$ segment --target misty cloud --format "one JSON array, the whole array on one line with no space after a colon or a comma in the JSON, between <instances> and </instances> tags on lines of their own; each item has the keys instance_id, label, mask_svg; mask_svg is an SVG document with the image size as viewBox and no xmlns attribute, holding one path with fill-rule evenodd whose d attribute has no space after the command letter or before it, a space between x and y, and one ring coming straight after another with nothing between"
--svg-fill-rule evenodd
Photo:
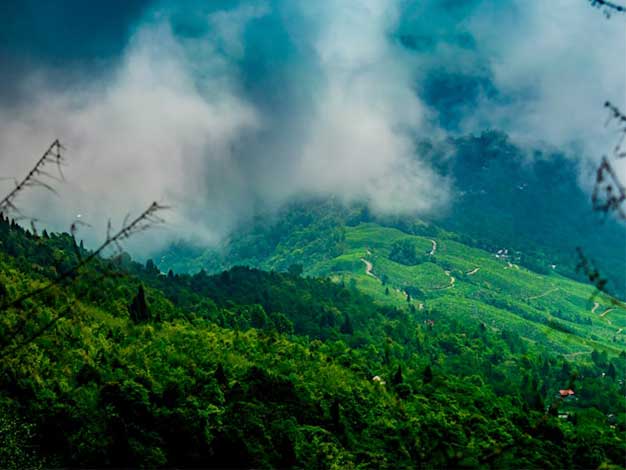
<instances>
[{"instance_id":1,"label":"misty cloud","mask_svg":"<svg viewBox=\"0 0 626 470\"><path fill-rule=\"evenodd\" d=\"M366 199L379 211L426 211L446 197L435 175L415 158L412 138L422 130L422 106L411 88L410 61L386 37L396 20L392 1L362 0L349 7L338 1L314 7L308 2L288 6L259 2L242 5L234 10L213 12L206 16L206 31L198 36L176 37L167 18L158 12L132 38L112 77L105 82L86 81L82 90L51 91L46 88L45 76L31 81L32 99L2 117L1 143L4 155L33 156L57 135L67 144L70 166L66 171L69 183L61 188L61 199L38 198L28 205L47 223L68 227L71 216L80 213L99 228L109 216L119 221L127 211L136 212L153 198L174 205L172 230L206 241L220 236L241 216L262 205L277 206L295 196L335 194L346 200ZM290 38L304 68L317 73L289 87L304 87L309 99L288 99L274 115L272 107L245 88L246 72L237 62L244 56L246 24L266 15L283 15L287 9L302 16L309 28L306 34ZM27 167L24 159L16 169L15 160L4 157L1 172L12 174ZM281 80L293 80L299 75L297 68Z\"/></svg>"},{"instance_id":2,"label":"misty cloud","mask_svg":"<svg viewBox=\"0 0 626 470\"><path fill-rule=\"evenodd\" d=\"M68 65L68 87L63 87L63 74L43 61L18 76L16 99L0 107L0 174L18 176L56 136L68 146L67 183L60 187L60 199L39 193L23 198L24 210L57 229L66 229L77 213L95 226L85 237L91 240L101 237L106 220L121 221L127 212L137 212L154 199L173 205L167 230L153 233L132 249L144 252L159 248L180 236L202 243L217 241L235 224L260 208L275 208L295 197L333 195L345 201L366 200L375 212L428 214L445 206L449 197L448 184L420 159L414 144L421 138L443 138L446 132L477 132L489 127L503 129L520 142L543 142L593 156L606 150L603 102L609 98L621 104L624 94L624 39L622 22L608 21L584 2L574 6L568 1L542 2L478 0L460 3L447 1L346 0L255 0L231 2L158 2L149 7L142 4L142 15L120 30L134 31L120 54L89 72Z\"/></svg>"}]
</instances>

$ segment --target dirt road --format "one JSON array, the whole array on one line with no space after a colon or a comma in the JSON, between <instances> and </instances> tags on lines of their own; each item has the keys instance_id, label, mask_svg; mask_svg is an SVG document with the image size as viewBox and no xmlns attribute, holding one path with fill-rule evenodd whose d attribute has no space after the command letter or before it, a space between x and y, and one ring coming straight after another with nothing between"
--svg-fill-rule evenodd
<instances>
[{"instance_id":1,"label":"dirt road","mask_svg":"<svg viewBox=\"0 0 626 470\"><path fill-rule=\"evenodd\" d=\"M430 240L432 245L432 248L430 252L429 251L429 256L434 256L437 250L437 242L434 240Z\"/></svg>"},{"instance_id":2,"label":"dirt road","mask_svg":"<svg viewBox=\"0 0 626 470\"><path fill-rule=\"evenodd\" d=\"M378 277L372 273L373 268L373 264L369 261L364 258L361 258L361 260L365 265L365 274L372 277L376 279L378 279Z\"/></svg>"}]
</instances>

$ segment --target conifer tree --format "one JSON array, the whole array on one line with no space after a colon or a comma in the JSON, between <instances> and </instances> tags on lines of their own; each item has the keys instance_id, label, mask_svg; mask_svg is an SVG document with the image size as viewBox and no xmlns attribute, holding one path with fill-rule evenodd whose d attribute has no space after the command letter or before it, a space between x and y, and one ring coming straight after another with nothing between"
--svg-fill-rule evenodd
<instances>
[{"instance_id":1,"label":"conifer tree","mask_svg":"<svg viewBox=\"0 0 626 470\"><path fill-rule=\"evenodd\" d=\"M136 323L144 322L150 320L151 314L146 301L144 289L142 285L139 285L138 291L132 302L128 308L131 320Z\"/></svg>"}]
</instances>

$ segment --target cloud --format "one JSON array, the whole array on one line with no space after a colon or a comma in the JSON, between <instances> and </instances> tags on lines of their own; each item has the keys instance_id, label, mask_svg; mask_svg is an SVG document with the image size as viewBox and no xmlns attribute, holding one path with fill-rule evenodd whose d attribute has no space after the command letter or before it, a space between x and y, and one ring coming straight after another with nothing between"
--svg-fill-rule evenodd
<instances>
[{"instance_id":1,"label":"cloud","mask_svg":"<svg viewBox=\"0 0 626 470\"><path fill-rule=\"evenodd\" d=\"M446 194L440 179L415 156L414 137L425 130L424 109L412 89L411 58L388 38L398 20L395 0L358 0L349 5L338 0L315 4L304 2L245 2L233 8L195 13L190 20L177 4L162 3L138 27L112 73L103 78L86 76L80 87L61 91L47 86L45 70L23 82L31 98L0 112L1 173L14 174L26 169L28 161L58 135L68 148L67 184L62 187L59 200L40 195L24 201L31 213L57 228L66 228L78 212L93 225L96 239L108 217L120 221L128 211L136 213L153 199L173 205L168 232L154 234L142 251L157 249L179 236L207 243L225 235L233 224L260 207L276 207L301 195L336 195L346 201L367 199L374 210L385 212L426 212L443 203ZM264 35L282 38L282 42L266 41Z\"/></svg>"},{"instance_id":2,"label":"cloud","mask_svg":"<svg viewBox=\"0 0 626 470\"><path fill-rule=\"evenodd\" d=\"M224 184L238 184L236 171L230 164L233 147L242 134L257 128L259 119L254 108L240 99L229 85L231 74L228 64L209 52L211 75L203 81L203 86L212 90L210 95L202 94L191 73L192 68L182 47L165 24L144 28L133 38L124 57L108 82L85 83L83 88L60 92L48 90L42 81L34 80L25 85L32 89L32 98L16 109L0 112L2 155L0 171L4 174L22 174L35 158L54 138L59 137L67 148L66 184L57 185L61 197L55 198L47 194L33 193L21 203L26 212L59 229L67 229L73 217L78 213L95 228L86 237L92 240L101 237L108 217L120 223L126 213L138 213L154 199L174 205L167 217L172 228L208 240L215 232L205 220L220 220L219 193L214 195L217 202L209 205L205 174L207 162L219 162Z\"/></svg>"},{"instance_id":3,"label":"cloud","mask_svg":"<svg viewBox=\"0 0 626 470\"><path fill-rule=\"evenodd\" d=\"M572 2L568 0L540 1L513 0L507 1L482 0L471 2L455 25L455 31L464 32L471 38L471 45L454 42L449 36L441 39L435 54L431 54L431 62L441 67L453 68L467 76L482 77L491 86L491 93L481 92L462 120L461 132L469 132L491 127L507 131L519 142L535 145L540 142L571 151L587 158L597 158L610 147L612 139L603 127L606 115L603 105L607 99L623 107L626 96L626 31L621 18L606 19L597 9L591 8L587 2Z\"/></svg>"},{"instance_id":4,"label":"cloud","mask_svg":"<svg viewBox=\"0 0 626 470\"><path fill-rule=\"evenodd\" d=\"M22 200L26 210L58 229L65 229L78 212L96 227L85 237L96 240L108 218L120 222L128 211L136 213L154 199L173 205L167 231L150 234L135 251L157 250L179 236L207 244L221 238L238 222L261 208L276 208L295 197L334 195L345 201L366 200L376 212L427 214L446 206L449 191L446 182L421 160L414 143L422 138L494 128L505 130L521 143L543 142L556 147L574 149L578 155L597 156L608 149L602 104L608 98L622 105L624 96L624 36L621 21L607 20L587 3L476 0L461 2L434 0L408 2L397 0L269 0L194 2L162 0L148 7L141 1L143 16L115 30L134 32L120 53L95 67L75 67L82 57L75 53L65 75L63 64L51 68L48 60L29 67L28 74L17 73L19 98L0 103L0 174L20 175L53 138L59 137L68 147L67 181L58 200L38 193ZM119 51L120 34L115 33L116 47L101 49Z\"/></svg>"}]
</instances>

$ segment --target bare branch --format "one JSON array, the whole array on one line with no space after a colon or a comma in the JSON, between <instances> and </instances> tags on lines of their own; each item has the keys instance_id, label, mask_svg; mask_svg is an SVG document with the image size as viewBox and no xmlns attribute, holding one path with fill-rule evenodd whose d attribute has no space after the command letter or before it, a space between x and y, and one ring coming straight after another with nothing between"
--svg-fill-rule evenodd
<instances>
[{"instance_id":1,"label":"bare branch","mask_svg":"<svg viewBox=\"0 0 626 470\"><path fill-rule=\"evenodd\" d=\"M57 138L50 146L21 181L16 181L14 189L9 192L4 198L0 200L0 212L8 213L11 212L19 212L14 202L18 195L26 188L41 187L56 194L56 192L51 185L42 180L42 178L49 178L53 176L43 169L50 164L55 164L59 172L59 178L53 177L51 178L58 181L63 181L64 177L61 168L64 161L63 156L61 152L64 148Z\"/></svg>"},{"instance_id":2,"label":"bare branch","mask_svg":"<svg viewBox=\"0 0 626 470\"><path fill-rule=\"evenodd\" d=\"M121 249L120 242L125 240L137 233L142 232L156 225L164 223L164 219L159 216L158 213L169 208L154 202L133 220L123 225L121 229L113 235L110 234L110 221L108 225L107 236L105 240L96 250L92 252L86 257L79 257L79 262L67 270L61 273L51 281L41 287L26 293L13 300L0 305L0 310L17 306L23 301L36 296L63 282L65 280L74 276L86 265L98 257L109 247L113 245Z\"/></svg>"},{"instance_id":3,"label":"bare branch","mask_svg":"<svg viewBox=\"0 0 626 470\"><path fill-rule=\"evenodd\" d=\"M601 9L607 18L611 17L612 13L626 13L626 7L612 1L606 0L588 0L593 8L594 7Z\"/></svg>"},{"instance_id":4,"label":"bare branch","mask_svg":"<svg viewBox=\"0 0 626 470\"><path fill-rule=\"evenodd\" d=\"M615 171L605 156L601 163L596 172L596 179L592 195L592 202L594 210L606 213L615 212L620 219L626 220L626 211L624 207L624 201L626 201L626 190L619 180Z\"/></svg>"},{"instance_id":5,"label":"bare branch","mask_svg":"<svg viewBox=\"0 0 626 470\"><path fill-rule=\"evenodd\" d=\"M624 150L623 145L626 139L626 116L614 105L610 101L605 102L605 106L609 111L609 115L605 126L607 126L613 121L617 122L618 127L618 131L620 136L613 150L614 157L620 158L625 157L626 153Z\"/></svg>"}]
</instances>

